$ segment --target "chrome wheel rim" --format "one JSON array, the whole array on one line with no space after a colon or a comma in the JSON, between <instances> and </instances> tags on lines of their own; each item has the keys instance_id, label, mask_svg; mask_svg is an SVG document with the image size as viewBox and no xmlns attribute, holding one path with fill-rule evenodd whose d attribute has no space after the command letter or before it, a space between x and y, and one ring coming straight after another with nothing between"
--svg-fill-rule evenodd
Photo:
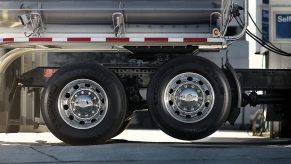
<instances>
[{"instance_id":1,"label":"chrome wheel rim","mask_svg":"<svg viewBox=\"0 0 291 164\"><path fill-rule=\"evenodd\" d=\"M89 129L94 127L100 123L104 118L107 112L108 108L108 99L106 93L102 87L97 83L91 80L87 79L77 79L67 84L62 90L58 98L58 107L59 113L62 119L70 126L77 129Z\"/></svg>"},{"instance_id":2,"label":"chrome wheel rim","mask_svg":"<svg viewBox=\"0 0 291 164\"><path fill-rule=\"evenodd\" d=\"M190 72L186 72L188 73L183 73L178 75L171 79L171 80L167 85L164 91L164 105L167 111L172 117L181 122L186 123L193 123L198 122L202 120L209 115L213 107L215 99L215 96L213 88L210 82L205 78L199 74Z\"/></svg>"}]
</instances>

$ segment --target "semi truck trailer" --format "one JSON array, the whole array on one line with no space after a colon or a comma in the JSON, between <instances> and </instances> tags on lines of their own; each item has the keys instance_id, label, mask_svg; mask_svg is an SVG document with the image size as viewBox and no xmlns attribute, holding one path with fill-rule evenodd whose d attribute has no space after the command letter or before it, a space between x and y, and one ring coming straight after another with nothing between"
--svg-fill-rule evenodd
<instances>
[{"instance_id":1,"label":"semi truck trailer","mask_svg":"<svg viewBox=\"0 0 291 164\"><path fill-rule=\"evenodd\" d=\"M1 132L16 132L10 127L22 125L19 109L15 107L19 101L17 96L21 88L27 88L36 95L33 124L42 117L47 128L58 138L64 142L71 144L94 144L103 143L124 131L130 122L134 111L148 109L153 119L161 130L173 137L184 140L194 140L206 137L213 133L226 122L234 123L238 116L241 108L247 105L270 104L277 105L276 110L268 110L270 117L279 113L281 120L290 120L287 104L290 100L291 90L291 71L286 69L282 70L266 70L234 69L228 59L229 54L227 50L232 43L245 35L248 23L248 0L243 0L241 5L228 0L93 0L1 0L0 5L0 46L3 54L0 58L0 94ZM63 53L80 56L80 61L73 62L60 66L47 65L31 69L25 72L19 71L19 58L29 55L48 55L58 53ZM199 52L225 53L220 66L200 56ZM83 62L84 53L94 52L97 60ZM236 18L240 18L240 30L231 30L230 25ZM114 60L102 60L108 55ZM263 91L258 96L257 91Z\"/></svg>"}]
</instances>

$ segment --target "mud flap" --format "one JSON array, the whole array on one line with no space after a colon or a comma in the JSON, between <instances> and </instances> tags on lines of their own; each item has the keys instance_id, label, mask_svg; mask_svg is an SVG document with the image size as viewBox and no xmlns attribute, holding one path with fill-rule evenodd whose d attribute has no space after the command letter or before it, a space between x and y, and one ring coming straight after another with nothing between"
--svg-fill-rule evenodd
<instances>
[{"instance_id":1,"label":"mud flap","mask_svg":"<svg viewBox=\"0 0 291 164\"><path fill-rule=\"evenodd\" d=\"M4 74L0 74L0 133L6 132L8 121L8 111L6 111L5 104L5 76Z\"/></svg>"},{"instance_id":2,"label":"mud flap","mask_svg":"<svg viewBox=\"0 0 291 164\"><path fill-rule=\"evenodd\" d=\"M19 131L20 109L20 95L19 90L16 95L16 91L15 89L17 85L17 77L20 71L20 67L21 61L20 59L17 59L9 66L5 73L1 74L0 75L0 132L17 132Z\"/></svg>"}]
</instances>

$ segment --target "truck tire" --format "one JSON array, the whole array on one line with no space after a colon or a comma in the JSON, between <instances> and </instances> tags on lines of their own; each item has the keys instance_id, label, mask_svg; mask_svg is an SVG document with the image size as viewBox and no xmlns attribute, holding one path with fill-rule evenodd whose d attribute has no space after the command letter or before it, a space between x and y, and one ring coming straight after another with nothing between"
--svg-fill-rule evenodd
<instances>
[{"instance_id":1,"label":"truck tire","mask_svg":"<svg viewBox=\"0 0 291 164\"><path fill-rule=\"evenodd\" d=\"M184 140L194 140L206 137L213 133L225 122L230 111L231 101L231 93L229 84L222 70L215 64L203 58L196 56L185 56L176 58L163 65L153 76L149 85L147 98L150 112L154 120L157 124L164 132L173 137Z\"/></svg>"},{"instance_id":2,"label":"truck tire","mask_svg":"<svg viewBox=\"0 0 291 164\"><path fill-rule=\"evenodd\" d=\"M125 91L122 84L115 74L103 66L91 63L83 63L81 64L70 64L58 70L48 82L42 96L42 112L44 120L49 130L59 139L66 143L76 145L97 144L102 143L111 138L121 127L125 119L127 111L127 100Z\"/></svg>"}]
</instances>

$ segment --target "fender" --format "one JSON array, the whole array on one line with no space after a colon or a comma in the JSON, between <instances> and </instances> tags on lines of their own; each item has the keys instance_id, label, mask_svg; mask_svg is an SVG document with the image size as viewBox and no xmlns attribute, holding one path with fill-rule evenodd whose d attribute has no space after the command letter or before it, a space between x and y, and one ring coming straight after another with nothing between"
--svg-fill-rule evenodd
<instances>
[{"instance_id":1,"label":"fender","mask_svg":"<svg viewBox=\"0 0 291 164\"><path fill-rule=\"evenodd\" d=\"M240 110L242 102L242 90L241 85L236 72L229 62L230 61L226 60L224 72L229 82L231 88L232 98L231 107L231 111L227 120L233 125L240 113Z\"/></svg>"}]
</instances>

